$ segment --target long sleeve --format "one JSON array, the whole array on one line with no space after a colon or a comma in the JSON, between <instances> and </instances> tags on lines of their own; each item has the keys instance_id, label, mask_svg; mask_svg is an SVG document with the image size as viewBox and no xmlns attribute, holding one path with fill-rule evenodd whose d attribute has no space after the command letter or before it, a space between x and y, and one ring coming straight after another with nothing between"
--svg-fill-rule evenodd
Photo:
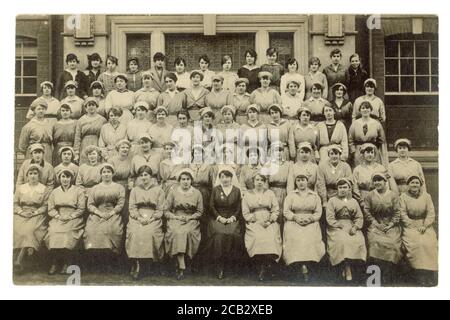
<instances>
[{"instance_id":1,"label":"long sleeve","mask_svg":"<svg viewBox=\"0 0 450 320\"><path fill-rule=\"evenodd\" d=\"M55 192L52 192L49 197L48 202L48 214L51 218L55 218L59 213L57 209L55 207Z\"/></svg>"},{"instance_id":2,"label":"long sleeve","mask_svg":"<svg viewBox=\"0 0 450 320\"><path fill-rule=\"evenodd\" d=\"M328 85L328 80L326 76L322 73L323 79L323 83L324 87L323 96L324 99L328 99L328 90L329 92Z\"/></svg>"},{"instance_id":3,"label":"long sleeve","mask_svg":"<svg viewBox=\"0 0 450 320\"><path fill-rule=\"evenodd\" d=\"M361 208L359 204L356 204L356 215L354 221L354 225L359 229L357 230L362 230L362 229L364 225L364 216L362 212Z\"/></svg>"},{"instance_id":4,"label":"long sleeve","mask_svg":"<svg viewBox=\"0 0 450 320\"><path fill-rule=\"evenodd\" d=\"M119 185L119 189L118 200L116 205L113 210L114 214L120 214L122 211L125 203L125 199L126 195L125 192L125 188L121 185Z\"/></svg>"},{"instance_id":5,"label":"long sleeve","mask_svg":"<svg viewBox=\"0 0 450 320\"><path fill-rule=\"evenodd\" d=\"M241 187L241 191L244 196L246 194L248 190L247 191L246 179L247 167L243 167L239 177L239 183Z\"/></svg>"},{"instance_id":6,"label":"long sleeve","mask_svg":"<svg viewBox=\"0 0 450 320\"><path fill-rule=\"evenodd\" d=\"M23 209L22 208L20 204L20 192L19 188L17 188L14 194L13 206L14 208L14 214L17 214L21 213Z\"/></svg>"},{"instance_id":7,"label":"long sleeve","mask_svg":"<svg viewBox=\"0 0 450 320\"><path fill-rule=\"evenodd\" d=\"M54 189L55 185L55 183L56 179L55 174L53 167L50 171L49 169L49 174L47 179L46 184L47 187L50 191Z\"/></svg>"},{"instance_id":8,"label":"long sleeve","mask_svg":"<svg viewBox=\"0 0 450 320\"><path fill-rule=\"evenodd\" d=\"M86 197L85 193L83 189L79 188L77 191L77 207L75 215L74 213L75 218L79 218L81 217L85 214L86 208Z\"/></svg>"},{"instance_id":9,"label":"long sleeve","mask_svg":"<svg viewBox=\"0 0 450 320\"><path fill-rule=\"evenodd\" d=\"M26 162L24 162L19 169L18 174L16 185L16 189L20 188L18 187L26 183L26 175L25 170Z\"/></svg>"},{"instance_id":10,"label":"long sleeve","mask_svg":"<svg viewBox=\"0 0 450 320\"><path fill-rule=\"evenodd\" d=\"M316 195L315 194L316 202L316 206L313 214L313 218L315 222L319 222L321 219L323 212L322 202L321 201L320 196Z\"/></svg>"},{"instance_id":11,"label":"long sleeve","mask_svg":"<svg viewBox=\"0 0 450 320\"><path fill-rule=\"evenodd\" d=\"M161 219L163 217L164 213L164 209L165 195L163 191L161 189L160 192L158 196L156 208L154 213L153 217L157 219Z\"/></svg>"},{"instance_id":12,"label":"long sleeve","mask_svg":"<svg viewBox=\"0 0 450 320\"><path fill-rule=\"evenodd\" d=\"M277 92L275 92L274 95L274 100L276 104L280 104L281 106L282 102L281 95Z\"/></svg>"},{"instance_id":13,"label":"long sleeve","mask_svg":"<svg viewBox=\"0 0 450 320\"><path fill-rule=\"evenodd\" d=\"M173 190L171 190L168 195L165 201L164 206L164 215L166 219L172 219L174 218L174 214L171 212L173 207L174 197Z\"/></svg>"},{"instance_id":14,"label":"long sleeve","mask_svg":"<svg viewBox=\"0 0 450 320\"><path fill-rule=\"evenodd\" d=\"M278 218L280 213L280 209L278 200L275 195L275 194L272 193L271 198L271 214L270 218L272 221L276 221Z\"/></svg>"},{"instance_id":15,"label":"long sleeve","mask_svg":"<svg viewBox=\"0 0 450 320\"><path fill-rule=\"evenodd\" d=\"M294 165L291 165L289 168L288 174L287 185L286 189L287 193L288 194L293 191L295 190L295 183L294 170Z\"/></svg>"},{"instance_id":16,"label":"long sleeve","mask_svg":"<svg viewBox=\"0 0 450 320\"><path fill-rule=\"evenodd\" d=\"M291 159L295 159L297 154L297 148L295 142L294 130L295 126L294 127L293 125L289 131L288 138L288 142L290 154Z\"/></svg>"},{"instance_id":17,"label":"long sleeve","mask_svg":"<svg viewBox=\"0 0 450 320\"><path fill-rule=\"evenodd\" d=\"M85 189L85 188L83 184L83 174L80 169L77 175L75 183L75 185L83 190Z\"/></svg>"},{"instance_id":18,"label":"long sleeve","mask_svg":"<svg viewBox=\"0 0 450 320\"><path fill-rule=\"evenodd\" d=\"M256 220L255 214L251 213L249 205L247 199L246 201L246 197L245 196L242 200L242 213L245 221L248 222L252 222Z\"/></svg>"},{"instance_id":19,"label":"long sleeve","mask_svg":"<svg viewBox=\"0 0 450 320\"><path fill-rule=\"evenodd\" d=\"M380 107L380 111L379 109L380 115L380 119L382 123L385 123L387 119L386 115L385 106L384 102L380 99L381 100Z\"/></svg>"},{"instance_id":20,"label":"long sleeve","mask_svg":"<svg viewBox=\"0 0 450 320\"><path fill-rule=\"evenodd\" d=\"M426 197L426 209L427 213L426 217L424 221L424 226L428 228L432 226L434 224L436 217L435 208L431 198L432 197L427 194Z\"/></svg>"},{"instance_id":21,"label":"long sleeve","mask_svg":"<svg viewBox=\"0 0 450 320\"><path fill-rule=\"evenodd\" d=\"M30 138L29 126L26 125L22 128L21 133L19 139L18 151L23 154L25 154L26 153L29 146L29 136Z\"/></svg>"},{"instance_id":22,"label":"long sleeve","mask_svg":"<svg viewBox=\"0 0 450 320\"><path fill-rule=\"evenodd\" d=\"M242 199L240 190L238 190L239 195L238 202L235 208L235 210L233 214L233 215L237 220L240 216L242 211L242 201L241 201Z\"/></svg>"},{"instance_id":23,"label":"long sleeve","mask_svg":"<svg viewBox=\"0 0 450 320\"><path fill-rule=\"evenodd\" d=\"M398 193L395 193L395 195L393 199L392 204L394 212L394 215L392 221L393 224L396 225L400 224L401 219L401 215L400 200L398 196Z\"/></svg>"},{"instance_id":24,"label":"long sleeve","mask_svg":"<svg viewBox=\"0 0 450 320\"><path fill-rule=\"evenodd\" d=\"M317 172L317 180L316 185L317 191L322 201L322 205L324 206L327 204L328 200L327 191L326 187L325 174L320 166Z\"/></svg>"},{"instance_id":25,"label":"long sleeve","mask_svg":"<svg viewBox=\"0 0 450 320\"><path fill-rule=\"evenodd\" d=\"M136 190L135 188L131 190L129 200L129 210L130 218L136 220L138 219L139 215L138 209L136 203Z\"/></svg>"},{"instance_id":26,"label":"long sleeve","mask_svg":"<svg viewBox=\"0 0 450 320\"><path fill-rule=\"evenodd\" d=\"M343 157L341 157L343 161L347 161L349 157L349 146L348 135L345 126L342 124L341 128L342 134L341 146L343 151L342 156Z\"/></svg>"},{"instance_id":27,"label":"long sleeve","mask_svg":"<svg viewBox=\"0 0 450 320\"><path fill-rule=\"evenodd\" d=\"M211 195L210 200L210 210L213 217L217 219L220 215L216 209L215 204L216 194L218 191L218 189L216 188L214 188Z\"/></svg>"},{"instance_id":28,"label":"long sleeve","mask_svg":"<svg viewBox=\"0 0 450 320\"><path fill-rule=\"evenodd\" d=\"M46 189L45 192L42 204L39 208L35 211L36 215L43 215L47 213L48 209L48 201L51 191L51 190Z\"/></svg>"},{"instance_id":29,"label":"long sleeve","mask_svg":"<svg viewBox=\"0 0 450 320\"><path fill-rule=\"evenodd\" d=\"M74 149L75 153L80 154L81 150L81 138L82 140L81 134L82 134L81 130L82 124L80 120L77 122L76 126L74 142Z\"/></svg>"},{"instance_id":30,"label":"long sleeve","mask_svg":"<svg viewBox=\"0 0 450 320\"><path fill-rule=\"evenodd\" d=\"M95 202L94 195L95 192L90 192L88 197L87 206L89 212L93 214L98 215L99 210L98 209L96 206ZM94 191L93 189L92 191Z\"/></svg>"},{"instance_id":31,"label":"long sleeve","mask_svg":"<svg viewBox=\"0 0 450 320\"><path fill-rule=\"evenodd\" d=\"M113 103L112 92L111 92L106 96L105 103L105 109L106 113L108 113L110 109L114 106Z\"/></svg>"},{"instance_id":32,"label":"long sleeve","mask_svg":"<svg viewBox=\"0 0 450 320\"><path fill-rule=\"evenodd\" d=\"M301 77L303 78L300 84L299 93L299 97L301 101L305 101L304 100L306 93L305 84L305 80L303 76Z\"/></svg>"},{"instance_id":33,"label":"long sleeve","mask_svg":"<svg viewBox=\"0 0 450 320\"><path fill-rule=\"evenodd\" d=\"M355 139L355 128L354 124L352 124L349 130L348 143L349 147L349 151L352 155L353 154L356 152Z\"/></svg>"},{"instance_id":34,"label":"long sleeve","mask_svg":"<svg viewBox=\"0 0 450 320\"><path fill-rule=\"evenodd\" d=\"M192 220L198 220L202 217L204 210L203 198L199 191L198 194L196 207L196 211L191 217Z\"/></svg>"},{"instance_id":35,"label":"long sleeve","mask_svg":"<svg viewBox=\"0 0 450 320\"><path fill-rule=\"evenodd\" d=\"M405 228L411 225L412 224L412 220L409 218L407 210L407 205L403 197L400 197L400 210L401 220Z\"/></svg>"},{"instance_id":36,"label":"long sleeve","mask_svg":"<svg viewBox=\"0 0 450 320\"><path fill-rule=\"evenodd\" d=\"M294 217L294 214L291 209L293 201L293 197L289 196L287 196L284 202L284 207L283 205L284 210L283 214L286 220L288 221L292 221Z\"/></svg>"},{"instance_id":37,"label":"long sleeve","mask_svg":"<svg viewBox=\"0 0 450 320\"><path fill-rule=\"evenodd\" d=\"M326 218L328 225L332 227L337 228L339 227L339 224L335 216L335 209L333 201L329 201L326 208Z\"/></svg>"},{"instance_id":38,"label":"long sleeve","mask_svg":"<svg viewBox=\"0 0 450 320\"><path fill-rule=\"evenodd\" d=\"M367 226L369 227L377 220L373 217L372 212L372 201L371 194L370 194L365 198L364 203L363 212L365 217L366 223L367 221Z\"/></svg>"}]
</instances>

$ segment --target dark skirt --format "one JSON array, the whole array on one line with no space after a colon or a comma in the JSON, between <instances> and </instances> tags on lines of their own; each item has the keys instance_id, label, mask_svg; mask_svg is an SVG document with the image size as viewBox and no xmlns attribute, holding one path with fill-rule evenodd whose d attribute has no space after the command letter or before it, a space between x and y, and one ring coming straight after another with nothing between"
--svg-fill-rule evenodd
<instances>
[{"instance_id":1,"label":"dark skirt","mask_svg":"<svg viewBox=\"0 0 450 320\"><path fill-rule=\"evenodd\" d=\"M210 219L207 228L207 234L205 244L205 255L208 257L213 259L215 263L222 263L226 260L229 262L238 261L244 254L244 246L242 228L241 224L237 222L225 225L215 220Z\"/></svg>"}]
</instances>

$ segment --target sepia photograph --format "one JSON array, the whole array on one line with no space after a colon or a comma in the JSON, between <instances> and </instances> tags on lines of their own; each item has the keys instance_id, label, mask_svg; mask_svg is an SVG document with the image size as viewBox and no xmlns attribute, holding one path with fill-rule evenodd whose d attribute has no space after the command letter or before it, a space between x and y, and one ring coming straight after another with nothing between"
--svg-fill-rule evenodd
<instances>
[{"instance_id":1,"label":"sepia photograph","mask_svg":"<svg viewBox=\"0 0 450 320\"><path fill-rule=\"evenodd\" d=\"M14 286L63 286L314 287L396 287L421 288L438 286L439 256L439 17L431 14L366 14L241 13L175 14L20 14L15 17L15 79L14 112L14 179L13 212L4 213L13 216L11 261Z\"/></svg>"}]
</instances>

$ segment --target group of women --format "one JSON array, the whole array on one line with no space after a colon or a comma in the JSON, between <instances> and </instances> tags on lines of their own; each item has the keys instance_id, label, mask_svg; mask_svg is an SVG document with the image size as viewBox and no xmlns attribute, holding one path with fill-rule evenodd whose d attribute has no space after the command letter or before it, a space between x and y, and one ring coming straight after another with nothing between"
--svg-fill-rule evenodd
<instances>
[{"instance_id":1,"label":"group of women","mask_svg":"<svg viewBox=\"0 0 450 320\"><path fill-rule=\"evenodd\" d=\"M375 95L377 83L362 69L358 54L351 55L349 69L345 70L340 63L343 54L337 49L330 54L332 63L320 73L320 59L311 58L309 75L298 75L298 62L293 58L287 62L287 72L277 61L278 51L271 47L267 52L267 64L256 66L256 52L248 50L245 55L247 64L233 74L231 56L223 56L223 71L217 74L209 70L210 59L205 55L199 59L199 69L188 74L184 58L175 59L175 73L165 70L165 56L160 52L154 56L152 70L140 72L138 58L128 60L128 74L117 73L118 59L111 56L106 57L106 72L101 72L102 58L97 54L88 55L89 65L87 72L78 71L78 58L72 54L67 55L67 69L61 75L56 89L48 80L41 84L42 95L33 102L27 116L30 120L22 129L18 150L26 158L19 170L14 201L14 262L18 271L22 271L27 260L45 243L52 256L50 275L72 264L74 252L82 246L90 255L89 260L102 267L115 262L124 249L131 264L130 273L135 280L140 278L148 261L161 262L170 257L176 265L176 278L182 280L189 263L212 264L219 279L223 279L232 266L242 266L251 258L258 267L258 279L262 281L271 276L273 267L282 260L306 281L321 262L328 259L345 281L353 281L356 263L371 261L382 267L385 275L395 276L396 267L405 256L421 284L431 284L438 269L437 238L434 228L435 212L420 163L408 157L413 144L406 138L394 143L398 158L389 164L384 127L386 116L383 101Z\"/></svg>"}]
</instances>

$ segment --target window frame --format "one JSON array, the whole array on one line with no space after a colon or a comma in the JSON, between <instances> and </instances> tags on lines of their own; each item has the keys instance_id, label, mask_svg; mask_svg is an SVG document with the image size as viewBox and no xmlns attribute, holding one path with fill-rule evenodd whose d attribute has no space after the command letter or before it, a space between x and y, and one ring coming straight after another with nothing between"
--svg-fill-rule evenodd
<instances>
[{"instance_id":1,"label":"window frame","mask_svg":"<svg viewBox=\"0 0 450 320\"><path fill-rule=\"evenodd\" d=\"M15 73L15 80L20 79L21 84L20 93L16 93L16 88L15 91L15 97L37 97L37 92L33 93L24 93L24 79L36 79L36 92L38 88L38 72L37 67L38 63L37 48L37 44L33 40L33 44L36 50L36 55L29 56L25 56L24 49L26 41L22 39L18 39L16 42L16 49L15 62L20 61L21 66L20 74L18 77ZM36 69L35 76L24 76L24 61L36 61ZM20 47L20 52L18 52L18 47Z\"/></svg>"},{"instance_id":2,"label":"window frame","mask_svg":"<svg viewBox=\"0 0 450 320\"><path fill-rule=\"evenodd\" d=\"M438 43L438 40L433 37L422 37L418 38L413 36L405 38L405 34L400 37L390 37L385 39L385 47L388 41L397 42L397 57L390 57L386 56L386 49L384 55L384 66L386 71L387 61L397 61L398 65L398 73L396 74L389 75L385 72L384 78L385 96L438 96L440 91L432 91L432 84L433 78L437 77L439 80L439 74L432 74L432 62L434 60L439 62L439 57L432 57L432 42ZM428 45L428 57L417 57L416 46L416 42L426 42ZM429 77L429 91L417 91L417 77ZM401 57L401 44L408 42L413 44L413 53L412 57ZM404 77L409 77L413 79L413 92L402 92L401 82ZM428 60L428 67L429 73L426 75L418 75L416 64L420 60ZM413 74L407 75L403 75L401 71L403 60L413 60ZM387 78L398 78L398 87L400 91L388 91L387 84Z\"/></svg>"}]
</instances>

